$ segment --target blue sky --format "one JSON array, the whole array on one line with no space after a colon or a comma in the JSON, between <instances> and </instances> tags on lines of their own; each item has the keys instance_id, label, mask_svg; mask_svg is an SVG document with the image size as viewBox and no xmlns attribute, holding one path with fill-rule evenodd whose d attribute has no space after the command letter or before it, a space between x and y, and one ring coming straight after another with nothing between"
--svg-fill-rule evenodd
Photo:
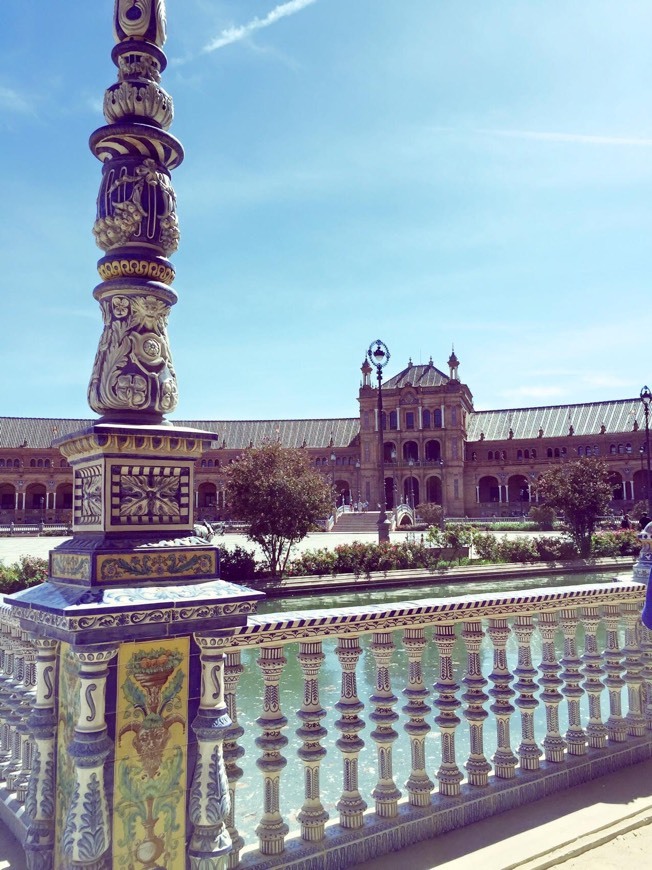
<instances>
[{"instance_id":1,"label":"blue sky","mask_svg":"<svg viewBox=\"0 0 652 870\"><path fill-rule=\"evenodd\" d=\"M562 0L289 0L168 0L168 68L162 82L175 101L173 132L186 146L186 162L173 174L183 238L175 260L179 300L170 320L170 339L181 392L176 418L238 419L354 416L363 354L374 338L384 339L392 354L387 375L431 357L443 372L453 343L478 410L632 397L652 378L649 344L652 222L652 4L647 0ZM99 307L91 297L99 255L91 231L101 167L86 148L89 134L102 123L102 92L116 77L110 60L112 0L69 3L24 0L3 6L0 36L0 132L2 144L0 415L91 417L85 394L101 329Z\"/></svg>"}]
</instances>

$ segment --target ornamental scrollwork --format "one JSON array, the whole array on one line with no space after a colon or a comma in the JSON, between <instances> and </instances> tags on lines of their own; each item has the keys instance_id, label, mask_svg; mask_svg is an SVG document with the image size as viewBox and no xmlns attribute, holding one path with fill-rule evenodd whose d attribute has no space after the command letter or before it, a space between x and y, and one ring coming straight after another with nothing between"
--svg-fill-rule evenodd
<instances>
[{"instance_id":1,"label":"ornamental scrollwork","mask_svg":"<svg viewBox=\"0 0 652 870\"><path fill-rule=\"evenodd\" d=\"M118 295L101 300L104 328L99 344L88 393L89 404L93 410L103 413L110 409L153 410L165 413L176 408L178 394L175 373L169 348L166 330L170 307L167 303L152 295L142 296Z\"/></svg>"},{"instance_id":2,"label":"ornamental scrollwork","mask_svg":"<svg viewBox=\"0 0 652 870\"><path fill-rule=\"evenodd\" d=\"M105 93L103 111L107 122L114 123L127 117L138 117L152 120L159 124L162 128L168 130L173 120L173 104L172 99L160 86L153 82L135 83L123 80L120 84L111 86Z\"/></svg>"},{"instance_id":3,"label":"ornamental scrollwork","mask_svg":"<svg viewBox=\"0 0 652 870\"><path fill-rule=\"evenodd\" d=\"M99 248L106 251L132 243L144 242L157 245L167 257L177 250L180 235L176 210L176 196L168 173L161 168L153 158L147 158L140 164L136 165L131 173L125 167L117 174L110 168L104 179L98 200L99 213L92 230Z\"/></svg>"}]
</instances>

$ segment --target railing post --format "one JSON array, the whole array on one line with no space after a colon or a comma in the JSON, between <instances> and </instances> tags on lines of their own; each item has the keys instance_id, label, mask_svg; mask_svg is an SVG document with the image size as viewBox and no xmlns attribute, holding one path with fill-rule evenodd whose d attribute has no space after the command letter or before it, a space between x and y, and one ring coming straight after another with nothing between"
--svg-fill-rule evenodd
<instances>
[{"instance_id":1,"label":"railing post","mask_svg":"<svg viewBox=\"0 0 652 870\"><path fill-rule=\"evenodd\" d=\"M490 699L484 690L488 682L482 675L480 657L480 649L484 635L481 620L464 622L462 634L467 650L467 668L463 682L467 689L461 699L467 704L463 714L469 725L470 743L470 754L465 765L470 785L482 787L487 786L491 765L486 758L483 746L483 733L484 723L489 714L482 706Z\"/></svg>"},{"instance_id":2,"label":"railing post","mask_svg":"<svg viewBox=\"0 0 652 870\"><path fill-rule=\"evenodd\" d=\"M618 605L604 605L604 617L606 628L606 645L603 657L605 664L606 677L604 681L609 693L609 717L607 721L608 739L614 742L624 742L627 738L627 724L622 714L622 689L625 684L621 675L624 670L623 657L619 644L620 609Z\"/></svg>"},{"instance_id":3,"label":"railing post","mask_svg":"<svg viewBox=\"0 0 652 870\"><path fill-rule=\"evenodd\" d=\"M644 711L645 719L647 730L652 730L652 631L642 625L641 630L642 639L641 643L643 667L641 674L644 682L644 696L646 701Z\"/></svg>"},{"instance_id":4,"label":"railing post","mask_svg":"<svg viewBox=\"0 0 652 870\"><path fill-rule=\"evenodd\" d=\"M105 779L105 761L111 752L114 743L108 738L105 718L106 682L109 671L109 663L117 653L117 646L91 646L73 650L73 658L77 669L79 714L75 724L74 739L66 749L74 764L75 783L62 834L62 856L65 865L81 869L102 870L110 866L111 822L109 815Z\"/></svg>"},{"instance_id":5,"label":"railing post","mask_svg":"<svg viewBox=\"0 0 652 870\"><path fill-rule=\"evenodd\" d=\"M623 649L626 670L624 675L624 679L627 687L628 703L628 710L626 717L629 736L642 736L645 732L645 721L642 709L642 667L643 667L640 644L642 623L640 617L640 608L637 603L624 603L622 607L622 614L625 625L625 645Z\"/></svg>"},{"instance_id":6,"label":"railing post","mask_svg":"<svg viewBox=\"0 0 652 870\"><path fill-rule=\"evenodd\" d=\"M376 665L376 689L370 700L375 707L369 717L376 726L370 735L377 747L378 781L372 793L375 800L375 811L379 817L394 817L397 813L397 803L401 794L394 781L392 759L392 746L398 736L393 726L399 717L393 709L398 700L392 691L389 667L392 655L395 650L391 632L374 632L370 648Z\"/></svg>"},{"instance_id":7,"label":"railing post","mask_svg":"<svg viewBox=\"0 0 652 870\"><path fill-rule=\"evenodd\" d=\"M283 669L287 661L283 654L283 647L263 647L257 662L262 672L264 684L263 713L256 721L263 733L255 742L263 755L255 762L263 774L263 814L256 830L259 840L259 849L263 855L280 855L284 850L284 840L289 830L280 813L280 776L288 761L280 752L287 744L288 740L280 731L288 725L286 717L281 713L279 685Z\"/></svg>"},{"instance_id":8,"label":"railing post","mask_svg":"<svg viewBox=\"0 0 652 870\"><path fill-rule=\"evenodd\" d=\"M585 636L584 651L582 656L584 680L582 685L588 697L589 715L586 730L589 747L602 750L606 745L607 737L607 729L602 720L601 711L601 697L606 685L601 681L604 674L602 666L602 657L598 649L597 636L597 631L600 621L599 607L586 607L581 610Z\"/></svg>"},{"instance_id":9,"label":"railing post","mask_svg":"<svg viewBox=\"0 0 652 870\"><path fill-rule=\"evenodd\" d=\"M241 663L241 651L226 652L225 677L225 701L230 721L224 735L223 752L227 777L229 786L229 809L226 822L232 845L228 858L228 867L232 870L239 864L240 851L244 844L244 840L239 833L235 824L236 802L236 785L243 775L243 771L238 764L238 760L244 756L246 749L237 743L244 733L244 728L238 724L237 707L237 688L244 669Z\"/></svg>"},{"instance_id":10,"label":"railing post","mask_svg":"<svg viewBox=\"0 0 652 870\"><path fill-rule=\"evenodd\" d=\"M340 637L335 652L342 668L341 695L335 706L341 717L335 724L341 735L336 744L343 757L343 790L337 805L340 816L340 825L345 828L360 828L363 824L363 814L367 806L360 794L358 782L358 759L365 742L357 735L364 727L364 721L357 716L364 706L357 696L356 666L362 651L358 637Z\"/></svg>"},{"instance_id":11,"label":"railing post","mask_svg":"<svg viewBox=\"0 0 652 870\"><path fill-rule=\"evenodd\" d=\"M442 737L442 758L440 767L436 774L439 784L439 792L444 795L455 796L460 794L460 786L463 776L456 762L455 751L455 732L461 721L456 712L462 702L455 696L461 687L454 681L452 655L455 639L455 627L451 624L436 625L434 638L439 654L439 670L438 679L434 686L438 696L434 703L440 713L434 719L440 729Z\"/></svg>"},{"instance_id":12,"label":"railing post","mask_svg":"<svg viewBox=\"0 0 652 870\"><path fill-rule=\"evenodd\" d=\"M519 616L515 619L513 628L518 644L518 662L514 671L517 681L514 685L514 689L519 693L515 702L521 713L521 742L517 750L520 761L520 765L523 770L538 770L540 766L540 758L543 752L536 743L534 731L534 714L540 702L534 697L539 688L535 680L537 671L532 662L531 642L534 631L534 619L530 616Z\"/></svg>"},{"instance_id":13,"label":"railing post","mask_svg":"<svg viewBox=\"0 0 652 870\"><path fill-rule=\"evenodd\" d=\"M410 739L411 755L411 772L406 784L410 805L415 806L429 806L430 797L434 784L427 774L425 754L425 742L427 734L431 731L431 727L426 721L426 716L432 709L424 701L430 694L424 684L422 659L426 644L425 631L421 628L407 628L403 634L403 643L407 651L409 663L408 670L408 684L402 693L409 701L401 709L410 719L405 725L405 730Z\"/></svg>"},{"instance_id":14,"label":"railing post","mask_svg":"<svg viewBox=\"0 0 652 870\"><path fill-rule=\"evenodd\" d=\"M25 842L26 857L29 870L39 870L53 865L53 855L55 831L55 794L56 774L55 739L57 723L55 685L56 660L59 644L57 640L33 636L32 641L36 651L36 695L32 712L26 723L34 740L34 752L25 804L25 810L29 819Z\"/></svg>"},{"instance_id":15,"label":"railing post","mask_svg":"<svg viewBox=\"0 0 652 870\"><path fill-rule=\"evenodd\" d=\"M301 838L311 842L323 840L325 824L329 817L321 801L320 794L320 771L321 763L326 754L326 749L320 743L327 735L326 729L320 723L327 713L320 703L318 676L324 657L321 641L305 641L300 643L300 649L298 658L303 674L304 687L302 708L296 712L301 724L296 733L303 743L297 752L304 766L304 802L298 817L301 827Z\"/></svg>"},{"instance_id":16,"label":"railing post","mask_svg":"<svg viewBox=\"0 0 652 870\"><path fill-rule=\"evenodd\" d=\"M564 669L560 675L564 682L562 693L566 698L568 706L568 720L569 726L566 732L567 750L570 755L581 755L586 753L587 743L587 736L581 725L580 702L584 692L580 686L581 678L581 661L578 655L576 637L579 618L577 609L563 609L561 613L561 625L564 638L564 653L561 663Z\"/></svg>"},{"instance_id":17,"label":"railing post","mask_svg":"<svg viewBox=\"0 0 652 870\"><path fill-rule=\"evenodd\" d=\"M188 850L190 870L225 870L231 848L231 840L225 823L229 812L229 790L223 756L223 740L230 721L224 700L224 654L211 648L210 638L195 634L195 640L200 649L201 673L201 694L199 708L191 727L197 738L197 755L188 804L188 816L193 828Z\"/></svg>"},{"instance_id":18,"label":"railing post","mask_svg":"<svg viewBox=\"0 0 652 870\"><path fill-rule=\"evenodd\" d=\"M509 684L513 678L507 666L506 648L510 630L506 618L490 618L488 632L494 648L493 670L489 677L494 687L488 691L495 702L489 707L496 717L497 735L497 748L493 758L496 778L509 779L514 778L516 765L518 760L511 749L510 728L510 721L515 709L510 702L515 693Z\"/></svg>"},{"instance_id":19,"label":"railing post","mask_svg":"<svg viewBox=\"0 0 652 870\"><path fill-rule=\"evenodd\" d=\"M566 743L559 730L559 706L563 697L558 688L564 683L558 675L561 667L558 661L555 646L555 637L558 626L558 613L543 613L539 617L538 626L542 641L542 661L540 665L541 676L540 681L542 688L539 699L545 704L546 718L546 735L543 742L546 761L558 763L563 761L566 747Z\"/></svg>"}]
</instances>

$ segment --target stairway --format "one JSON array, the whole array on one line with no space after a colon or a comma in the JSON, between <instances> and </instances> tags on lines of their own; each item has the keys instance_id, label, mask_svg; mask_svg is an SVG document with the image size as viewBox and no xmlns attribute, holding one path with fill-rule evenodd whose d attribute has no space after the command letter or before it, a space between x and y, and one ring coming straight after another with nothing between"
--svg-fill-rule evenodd
<instances>
[{"instance_id":1,"label":"stairway","mask_svg":"<svg viewBox=\"0 0 652 870\"><path fill-rule=\"evenodd\" d=\"M341 514L331 531L342 534L357 533L373 533L377 531L379 512L368 511L366 512L349 512Z\"/></svg>"}]
</instances>

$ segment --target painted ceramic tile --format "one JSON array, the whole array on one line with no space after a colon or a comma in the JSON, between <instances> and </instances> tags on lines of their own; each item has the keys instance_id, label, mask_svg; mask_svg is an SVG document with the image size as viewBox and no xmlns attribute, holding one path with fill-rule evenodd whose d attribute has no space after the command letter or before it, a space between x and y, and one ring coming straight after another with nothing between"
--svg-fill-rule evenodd
<instances>
[{"instance_id":1,"label":"painted ceramic tile","mask_svg":"<svg viewBox=\"0 0 652 870\"><path fill-rule=\"evenodd\" d=\"M169 870L184 870L186 862L185 849L186 745L188 738L188 693L189 641L188 637L165 641L125 644L119 649L114 794L113 866L151 870L163 866Z\"/></svg>"},{"instance_id":2,"label":"painted ceramic tile","mask_svg":"<svg viewBox=\"0 0 652 870\"><path fill-rule=\"evenodd\" d=\"M75 765L67 750L73 740L75 727L80 711L80 682L77 672L77 667L69 644L61 643L60 648L57 743L56 822L56 835L55 842L57 846L62 842L63 830L76 785ZM55 846L54 869L59 870L63 867L61 851Z\"/></svg>"}]
</instances>

